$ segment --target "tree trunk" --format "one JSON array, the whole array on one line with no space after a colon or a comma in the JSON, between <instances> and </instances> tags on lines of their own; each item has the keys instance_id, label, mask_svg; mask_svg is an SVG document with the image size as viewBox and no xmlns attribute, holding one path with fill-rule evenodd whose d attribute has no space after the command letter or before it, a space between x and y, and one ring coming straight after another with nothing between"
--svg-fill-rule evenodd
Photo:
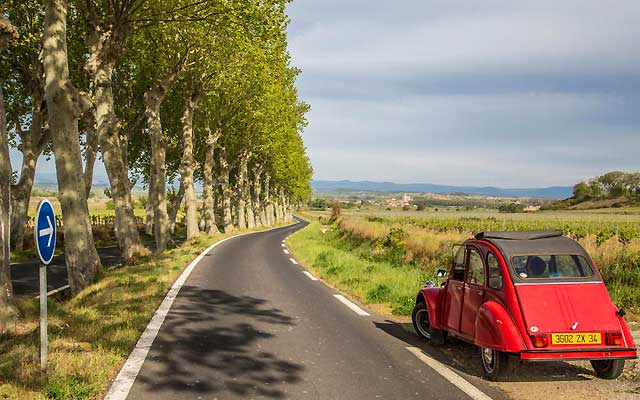
<instances>
[{"instance_id":1,"label":"tree trunk","mask_svg":"<svg viewBox=\"0 0 640 400\"><path fill-rule=\"evenodd\" d=\"M255 226L258 227L265 225L263 221L264 211L262 207L261 196L261 183L262 171L260 166L256 165L254 169L253 190L253 198L252 203L254 208L253 210L255 221Z\"/></svg>"},{"instance_id":2,"label":"tree trunk","mask_svg":"<svg viewBox=\"0 0 640 400\"><path fill-rule=\"evenodd\" d=\"M270 180L271 178L269 174L265 174L264 181L264 197L263 201L264 207L263 205L264 211L264 223L268 226L273 226L273 210L271 202L271 197Z\"/></svg>"},{"instance_id":3,"label":"tree trunk","mask_svg":"<svg viewBox=\"0 0 640 400\"><path fill-rule=\"evenodd\" d=\"M92 233L86 197L86 189L82 168L82 159L78 132L79 94L69 79L66 38L66 22L67 4L66 0L46 0L46 7L43 40L43 54L45 77L45 96L48 112L49 128L51 132L58 181L59 197L62 210L64 229L65 260L68 272L68 279L72 293L76 294L92 283L101 267Z\"/></svg>"},{"instance_id":4,"label":"tree trunk","mask_svg":"<svg viewBox=\"0 0 640 400\"><path fill-rule=\"evenodd\" d=\"M2 80L0 76L0 335L15 331L15 324L18 313L13 301L13 295L10 270L10 235L11 203L11 183L12 169L10 160L6 122L6 113L2 89ZM0 54L4 51L9 41L17 37L17 32L14 26L0 14Z\"/></svg>"},{"instance_id":5,"label":"tree trunk","mask_svg":"<svg viewBox=\"0 0 640 400\"><path fill-rule=\"evenodd\" d=\"M110 184L115 213L115 233L122 256L126 260L146 253L146 249L142 245L138 231L131 194L131 187L128 176L128 168L124 161L124 155L119 134L119 122L114 110L114 104L112 75L115 64L121 53L120 43L122 36L113 31L102 32L96 30L88 36L87 44L89 48L90 56L85 67L92 78L95 92L95 112L96 130L104 164Z\"/></svg>"},{"instance_id":6,"label":"tree trunk","mask_svg":"<svg viewBox=\"0 0 640 400\"><path fill-rule=\"evenodd\" d=\"M247 223L246 209L247 201L247 185L248 163L249 153L246 151L240 154L238 162L238 167L236 183L235 203L236 219L236 226L240 229L247 229Z\"/></svg>"},{"instance_id":7,"label":"tree trunk","mask_svg":"<svg viewBox=\"0 0 640 400\"><path fill-rule=\"evenodd\" d=\"M230 170L228 161L226 157L226 150L224 146L220 148L219 161L219 176L217 180L220 188L222 215L222 225L225 233L232 232L234 228L232 220L231 199L232 193L229 182L230 174Z\"/></svg>"},{"instance_id":8,"label":"tree trunk","mask_svg":"<svg viewBox=\"0 0 640 400\"><path fill-rule=\"evenodd\" d=\"M18 119L15 123L15 129L20 139L19 149L23 155L20 178L17 184L11 188L12 207L11 220L11 243L16 250L21 251L24 247L24 237L30 200L38 158L50 139L49 131L44 129L44 95L43 68L41 60L33 55L32 60L32 69L24 72L24 84L28 88L31 101L31 110L30 127L28 131L23 131Z\"/></svg>"},{"instance_id":9,"label":"tree trunk","mask_svg":"<svg viewBox=\"0 0 640 400\"><path fill-rule=\"evenodd\" d=\"M98 145L98 141L96 129L95 116L94 112L84 113L84 118L86 127L85 136L86 136L85 157L85 163L84 174L87 198L89 198L92 188L93 177L95 162L97 157Z\"/></svg>"},{"instance_id":10,"label":"tree trunk","mask_svg":"<svg viewBox=\"0 0 640 400\"><path fill-rule=\"evenodd\" d=\"M195 93L189 93L186 99L185 106L181 120L182 126L183 152L180 168L181 179L184 192L187 236L187 240L198 237L200 233L198 221L198 214L193 175L196 164L193 154L194 149L193 136L193 117L197 104L197 99L198 95Z\"/></svg>"},{"instance_id":11,"label":"tree trunk","mask_svg":"<svg viewBox=\"0 0 640 400\"><path fill-rule=\"evenodd\" d=\"M215 146L217 141L221 135L221 128L218 127L214 134L208 126L207 129L207 147L203 173L203 202L202 217L204 224L204 231L210 235L219 233L216 223L215 217L214 202L213 177L214 159Z\"/></svg>"},{"instance_id":12,"label":"tree trunk","mask_svg":"<svg viewBox=\"0 0 640 400\"><path fill-rule=\"evenodd\" d=\"M171 235L167 210L166 189L166 144L163 136L160 115L160 107L169 89L175 84L178 74L174 71L154 84L144 95L145 110L151 143L151 165L148 201L152 204L154 220L153 226L157 252L165 251L171 240Z\"/></svg>"},{"instance_id":13,"label":"tree trunk","mask_svg":"<svg viewBox=\"0 0 640 400\"><path fill-rule=\"evenodd\" d=\"M177 215L180 209L180 206L183 200L185 193L185 188L181 181L178 191L175 195L171 200L169 207L168 215L169 221L169 228L172 235L175 230Z\"/></svg>"},{"instance_id":14,"label":"tree trunk","mask_svg":"<svg viewBox=\"0 0 640 400\"><path fill-rule=\"evenodd\" d=\"M147 199L147 202L145 208L145 232L148 236L153 234L153 208L151 203L149 199Z\"/></svg>"}]
</instances>

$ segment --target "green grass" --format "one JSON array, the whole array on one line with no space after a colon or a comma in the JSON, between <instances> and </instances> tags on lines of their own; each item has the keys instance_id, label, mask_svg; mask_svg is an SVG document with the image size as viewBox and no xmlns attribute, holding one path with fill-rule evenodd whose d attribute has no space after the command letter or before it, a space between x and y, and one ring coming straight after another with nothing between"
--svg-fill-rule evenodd
<instances>
[{"instance_id":1,"label":"green grass","mask_svg":"<svg viewBox=\"0 0 640 400\"><path fill-rule=\"evenodd\" d=\"M307 227L289 237L286 242L299 261L314 274L336 288L372 305L379 305L382 310L389 310L392 314L405 316L410 314L415 302L415 294L429 274L409 265L402 265L386 260L382 250L375 254L368 243L359 244L333 230L322 233L322 225L318 222L313 222Z\"/></svg>"},{"instance_id":2,"label":"green grass","mask_svg":"<svg viewBox=\"0 0 640 400\"><path fill-rule=\"evenodd\" d=\"M232 235L203 236L174 249L155 255L140 258L132 264L104 272L98 281L67 302L60 302L50 299L48 326L50 346L49 353L50 360L48 382L43 380L38 370L39 340L38 322L39 314L38 301L33 299L20 299L18 303L22 316L14 335L0 338L0 399L85 399L102 398L110 379L114 378L143 331L158 306L177 277L190 262L213 242Z\"/></svg>"}]
</instances>

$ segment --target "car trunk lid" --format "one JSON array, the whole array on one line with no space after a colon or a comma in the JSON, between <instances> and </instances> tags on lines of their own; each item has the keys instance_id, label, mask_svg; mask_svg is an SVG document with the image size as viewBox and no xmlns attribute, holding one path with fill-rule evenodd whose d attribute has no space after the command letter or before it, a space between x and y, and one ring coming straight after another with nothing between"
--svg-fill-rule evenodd
<instances>
[{"instance_id":1,"label":"car trunk lid","mask_svg":"<svg viewBox=\"0 0 640 400\"><path fill-rule=\"evenodd\" d=\"M516 286L516 290L527 329L529 334L537 333L589 332L620 331L620 326L611 303L610 297L603 283L557 283L528 284L521 284Z\"/></svg>"}]
</instances>

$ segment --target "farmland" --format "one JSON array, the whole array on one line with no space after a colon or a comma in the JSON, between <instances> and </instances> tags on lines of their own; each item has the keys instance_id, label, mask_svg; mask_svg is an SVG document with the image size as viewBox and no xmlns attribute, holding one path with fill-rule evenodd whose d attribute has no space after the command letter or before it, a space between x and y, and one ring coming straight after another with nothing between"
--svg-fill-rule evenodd
<instances>
[{"instance_id":1,"label":"farmland","mask_svg":"<svg viewBox=\"0 0 640 400\"><path fill-rule=\"evenodd\" d=\"M489 210L457 211L389 211L377 209L342 211L338 217L331 219L328 211L304 212L303 216L314 222L306 230L295 235L288 241L293 251L311 269L330 283L371 304L375 304L397 315L409 315L416 291L425 279L437 280L434 271L450 264L452 244L461 242L477 231L488 230L560 229L583 245L600 267L614 303L631 311L636 320L640 312L640 227L640 213L637 207L604 211L550 211L530 213L504 214Z\"/></svg>"}]
</instances>

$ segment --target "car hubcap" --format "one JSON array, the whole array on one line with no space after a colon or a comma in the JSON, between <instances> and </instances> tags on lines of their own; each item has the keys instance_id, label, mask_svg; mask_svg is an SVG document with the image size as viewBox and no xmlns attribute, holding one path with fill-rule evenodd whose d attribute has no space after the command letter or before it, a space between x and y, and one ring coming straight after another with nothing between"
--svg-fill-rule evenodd
<instances>
[{"instance_id":1,"label":"car hubcap","mask_svg":"<svg viewBox=\"0 0 640 400\"><path fill-rule=\"evenodd\" d=\"M430 326L429 321L428 314L426 310L421 310L417 312L416 317L417 326L420 332L424 337L429 338L430 338Z\"/></svg>"},{"instance_id":2,"label":"car hubcap","mask_svg":"<svg viewBox=\"0 0 640 400\"><path fill-rule=\"evenodd\" d=\"M494 351L490 349L486 348L482 348L482 357L483 365L484 365L487 372L492 373L495 366L494 365Z\"/></svg>"}]
</instances>

